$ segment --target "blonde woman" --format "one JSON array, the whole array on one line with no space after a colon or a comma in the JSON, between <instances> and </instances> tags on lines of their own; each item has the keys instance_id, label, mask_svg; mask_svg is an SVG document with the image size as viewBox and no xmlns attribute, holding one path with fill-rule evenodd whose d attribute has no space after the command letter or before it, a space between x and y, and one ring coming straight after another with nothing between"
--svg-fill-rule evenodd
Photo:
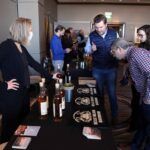
<instances>
[{"instance_id":1,"label":"blonde woman","mask_svg":"<svg viewBox=\"0 0 150 150\"><path fill-rule=\"evenodd\" d=\"M28 90L30 83L28 66L30 66L40 73L49 80L51 79L50 75L45 71L39 63L34 60L25 47L27 45L29 45L33 35L32 28L32 24L30 19L26 18L19 18L10 26L10 30L11 39L8 39L0 44L0 70L1 70L4 81L10 81L11 79L15 79L15 83L16 81L19 85L19 88L16 90L10 89L12 90L3 90L0 95L0 109L3 117L2 118L2 124L1 143L8 141L11 136L21 122L29 112L30 108L29 105L29 101Z\"/></svg>"}]
</instances>

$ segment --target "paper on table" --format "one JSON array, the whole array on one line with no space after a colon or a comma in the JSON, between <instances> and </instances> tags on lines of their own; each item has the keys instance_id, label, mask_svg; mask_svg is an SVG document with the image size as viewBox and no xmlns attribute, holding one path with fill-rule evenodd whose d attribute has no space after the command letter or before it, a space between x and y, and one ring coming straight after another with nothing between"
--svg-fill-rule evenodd
<instances>
[{"instance_id":1,"label":"paper on table","mask_svg":"<svg viewBox=\"0 0 150 150\"><path fill-rule=\"evenodd\" d=\"M28 146L31 141L31 137L17 137L15 141L12 146L12 148L17 149L27 149Z\"/></svg>"},{"instance_id":2,"label":"paper on table","mask_svg":"<svg viewBox=\"0 0 150 150\"><path fill-rule=\"evenodd\" d=\"M90 127L84 127L82 133L83 135L89 139L92 139L101 140L101 133L99 129Z\"/></svg>"},{"instance_id":3,"label":"paper on table","mask_svg":"<svg viewBox=\"0 0 150 150\"><path fill-rule=\"evenodd\" d=\"M38 132L39 132L40 126L36 126L24 125L20 125L15 132L15 135L19 135L30 136L37 136Z\"/></svg>"}]
</instances>

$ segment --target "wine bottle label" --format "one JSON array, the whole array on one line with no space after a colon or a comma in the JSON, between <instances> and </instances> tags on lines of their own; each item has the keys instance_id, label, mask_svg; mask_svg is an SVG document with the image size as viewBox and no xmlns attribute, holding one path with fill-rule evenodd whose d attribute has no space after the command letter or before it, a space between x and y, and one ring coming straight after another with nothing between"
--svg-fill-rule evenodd
<instances>
[{"instance_id":1,"label":"wine bottle label","mask_svg":"<svg viewBox=\"0 0 150 150\"><path fill-rule=\"evenodd\" d=\"M40 105L41 115L47 115L47 103L45 102L41 102Z\"/></svg>"},{"instance_id":2,"label":"wine bottle label","mask_svg":"<svg viewBox=\"0 0 150 150\"><path fill-rule=\"evenodd\" d=\"M68 81L70 84L71 80L71 76L68 76Z\"/></svg>"},{"instance_id":3,"label":"wine bottle label","mask_svg":"<svg viewBox=\"0 0 150 150\"><path fill-rule=\"evenodd\" d=\"M47 95L46 97L47 109L49 108L49 99Z\"/></svg>"},{"instance_id":4,"label":"wine bottle label","mask_svg":"<svg viewBox=\"0 0 150 150\"><path fill-rule=\"evenodd\" d=\"M67 76L65 76L65 83L67 83Z\"/></svg>"},{"instance_id":5,"label":"wine bottle label","mask_svg":"<svg viewBox=\"0 0 150 150\"><path fill-rule=\"evenodd\" d=\"M62 97L62 109L65 109L65 97Z\"/></svg>"},{"instance_id":6,"label":"wine bottle label","mask_svg":"<svg viewBox=\"0 0 150 150\"><path fill-rule=\"evenodd\" d=\"M53 105L53 116L56 117L55 104L54 102Z\"/></svg>"},{"instance_id":7,"label":"wine bottle label","mask_svg":"<svg viewBox=\"0 0 150 150\"><path fill-rule=\"evenodd\" d=\"M65 83L70 83L71 81L71 76L65 76Z\"/></svg>"},{"instance_id":8,"label":"wine bottle label","mask_svg":"<svg viewBox=\"0 0 150 150\"><path fill-rule=\"evenodd\" d=\"M62 104L59 104L59 117L62 117Z\"/></svg>"}]
</instances>

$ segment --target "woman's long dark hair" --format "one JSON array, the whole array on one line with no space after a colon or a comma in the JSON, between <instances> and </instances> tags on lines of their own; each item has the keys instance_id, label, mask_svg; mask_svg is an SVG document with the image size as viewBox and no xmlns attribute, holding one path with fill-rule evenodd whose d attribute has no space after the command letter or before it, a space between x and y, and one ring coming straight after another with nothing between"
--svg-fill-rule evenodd
<instances>
[{"instance_id":1,"label":"woman's long dark hair","mask_svg":"<svg viewBox=\"0 0 150 150\"><path fill-rule=\"evenodd\" d=\"M137 29L137 33L140 31L138 30L143 30L146 34L146 36L147 38L145 42L141 43L140 43L139 47L146 48L144 49L150 50L150 25L145 25L141 26L141 27Z\"/></svg>"}]
</instances>

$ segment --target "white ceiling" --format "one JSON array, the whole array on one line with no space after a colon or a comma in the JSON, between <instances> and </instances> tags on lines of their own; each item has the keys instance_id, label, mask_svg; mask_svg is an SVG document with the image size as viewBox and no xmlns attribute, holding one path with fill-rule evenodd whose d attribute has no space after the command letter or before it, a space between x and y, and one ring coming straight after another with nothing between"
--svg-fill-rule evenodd
<instances>
[{"instance_id":1,"label":"white ceiling","mask_svg":"<svg viewBox=\"0 0 150 150\"><path fill-rule=\"evenodd\" d=\"M82 4L91 3L91 4L94 3L92 4L99 3L107 3L122 4L150 4L150 0L55 0L59 3L82 3L80 4L84 3Z\"/></svg>"}]
</instances>

